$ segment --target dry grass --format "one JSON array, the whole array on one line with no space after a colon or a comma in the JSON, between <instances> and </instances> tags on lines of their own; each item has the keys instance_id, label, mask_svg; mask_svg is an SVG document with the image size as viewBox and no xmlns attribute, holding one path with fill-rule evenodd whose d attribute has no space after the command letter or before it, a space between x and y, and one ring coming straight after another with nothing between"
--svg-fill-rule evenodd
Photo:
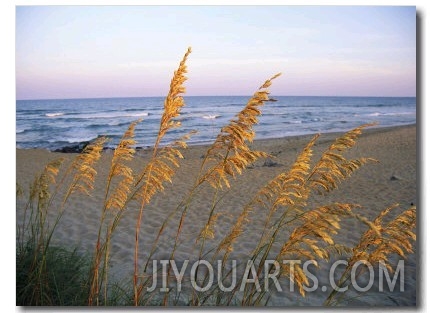
<instances>
[{"instance_id":1,"label":"dry grass","mask_svg":"<svg viewBox=\"0 0 430 313\"><path fill-rule=\"evenodd\" d=\"M248 167L259 159L269 157L267 153L252 149L250 145L255 135L253 127L261 114L261 108L267 101L276 101L269 97L269 87L280 74L275 75L264 83L231 122L222 128L202 159L197 176L190 189L162 223L146 260L140 260L140 231L145 221L145 209L156 193L162 192L166 183L172 182L190 134L168 143L163 142L165 135L170 131L181 126L178 118L184 105L186 62L192 49L188 49L173 76L168 94L165 100L157 138L153 145L152 154L138 172L133 172L129 165L135 154L134 128L140 121L133 122L125 132L113 155L102 203L97 241L95 242L88 282L90 287L87 295L88 305L109 305L110 289L109 279L110 241L127 208L138 209L135 227L134 258L131 296L124 303L133 305L160 304L168 305L177 303L178 295L166 293L162 299L157 300L147 293L146 287L150 285L148 266L152 263L159 239L166 235L166 228L175 229L174 236L168 239L175 243L171 251L166 251L172 261L175 257L187 214L193 210L193 200L205 184L212 188L212 198L208 199L209 214L201 217L206 221L194 240L199 252L195 259L222 260L223 267L227 264L236 244L242 240L245 227L253 228L252 214L254 210L265 210L267 214L263 229L255 229L260 238L249 258L256 263L255 274L259 280L265 269L265 262L271 254L280 263L285 259L312 260L316 266L322 261L327 261L334 255L349 256L348 264L337 285L344 286L351 282L351 270L354 263L364 259L373 265L380 261L385 261L389 270L394 270L389 263L389 256L395 254L404 257L413 251L412 241L416 239L414 231L416 220L416 208L410 208L387 220L392 208L385 209L375 220L370 221L359 213L357 204L345 203L334 203L317 207L308 207L308 200L311 194L326 194L337 188L340 183L365 164L377 161L371 158L348 159L344 154L354 146L363 129L371 124L363 125L352 130L335 140L321 156L314 161L313 148L318 139L318 134L304 147L289 170L280 173L270 181L244 205L238 217L230 226L230 230L221 238L215 238L214 229L222 213L218 207L220 199L228 194L233 179L237 179ZM90 193L97 173L94 166L100 157L106 138L99 138L74 160L58 184L56 180L61 161L51 162L36 179L31 190L27 210L30 215L18 230L18 244L17 253L24 253L24 240L33 240L35 249L45 254L50 248L50 239L71 195L78 192L86 195ZM228 295L223 295L218 285L203 293L193 290L186 296L190 305L219 304L263 305L270 299L270 292L263 290L256 284L248 284L244 290L234 287ZM369 227L355 247L336 244L335 236L343 231L341 221L346 218L353 218ZM306 296L305 287L311 284L300 266L295 266L293 272L287 264L276 270L281 277L285 277L297 286L300 294ZM65 194L54 225L48 226L46 216L60 188L66 188ZM42 279L45 271L49 271L43 263L31 267L31 271L39 271L38 278ZM334 290L326 300L325 305L334 304L338 294ZM232 280L232 272L227 270L221 278L222 282ZM205 283L209 276L204 271L199 273ZM172 277L171 267L168 267L167 284ZM282 241L281 249L276 249L274 243ZM71 177L71 183L65 184L65 176ZM47 302L24 303L17 304L46 304ZM39 254L33 251L36 260Z\"/></svg>"}]
</instances>

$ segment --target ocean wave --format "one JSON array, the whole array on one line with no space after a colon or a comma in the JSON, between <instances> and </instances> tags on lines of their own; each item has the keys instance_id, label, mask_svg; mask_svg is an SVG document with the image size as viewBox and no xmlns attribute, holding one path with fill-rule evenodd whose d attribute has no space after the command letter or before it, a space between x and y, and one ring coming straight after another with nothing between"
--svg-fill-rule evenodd
<instances>
[{"instance_id":1,"label":"ocean wave","mask_svg":"<svg viewBox=\"0 0 430 313\"><path fill-rule=\"evenodd\" d=\"M116 145L125 131L132 120L145 119L144 123L138 126L135 131L136 139L141 146L151 145L157 136L159 119L163 113L163 98L151 99L119 99L52 100L27 102L17 102L15 131L17 145L25 147L42 147L53 149L75 145L80 142L95 138L99 135L107 135L111 140L108 145ZM335 99L328 97L280 97L279 101L265 108L256 128L256 136L260 138L279 137L305 133L348 130L359 123L378 121L381 126L391 126L416 122L415 99L389 98L358 98L344 97ZM210 142L217 134L219 129L238 112L242 109L244 103L248 102L248 97L189 97L180 117L174 119L182 121L182 127L166 135L166 142L175 139L189 129L199 129L199 134L191 138L189 142Z\"/></svg>"},{"instance_id":2,"label":"ocean wave","mask_svg":"<svg viewBox=\"0 0 430 313\"><path fill-rule=\"evenodd\" d=\"M80 117L83 118L110 118L133 117L142 117L149 116L149 114L148 112L130 113L126 113L124 114L120 112L114 112L116 113L108 114L99 113L101 114L95 114L89 115L85 117Z\"/></svg>"},{"instance_id":3,"label":"ocean wave","mask_svg":"<svg viewBox=\"0 0 430 313\"><path fill-rule=\"evenodd\" d=\"M151 114L148 112L140 112L136 113L122 112L115 111L110 113L106 112L96 113L76 114L64 115L64 113L60 115L52 115L49 117L55 117L71 119L106 119L123 118L127 118L132 117L136 118L149 116Z\"/></svg>"},{"instance_id":4,"label":"ocean wave","mask_svg":"<svg viewBox=\"0 0 430 313\"><path fill-rule=\"evenodd\" d=\"M369 116L379 116L383 114L379 112L374 112L366 115Z\"/></svg>"},{"instance_id":5,"label":"ocean wave","mask_svg":"<svg viewBox=\"0 0 430 313\"><path fill-rule=\"evenodd\" d=\"M88 142L93 140L97 138L97 136L84 136L82 137L76 137L64 138L63 142L64 141L68 143L75 143ZM58 142L58 140L51 140L49 141L53 143Z\"/></svg>"},{"instance_id":6,"label":"ocean wave","mask_svg":"<svg viewBox=\"0 0 430 313\"><path fill-rule=\"evenodd\" d=\"M212 115L210 114L206 115L203 115L202 118L207 119L215 119L221 117L221 115L215 114Z\"/></svg>"},{"instance_id":7,"label":"ocean wave","mask_svg":"<svg viewBox=\"0 0 430 313\"><path fill-rule=\"evenodd\" d=\"M140 111L141 113L142 109L143 108L124 108L123 111L128 112L133 112ZM117 111L116 109L115 111Z\"/></svg>"},{"instance_id":8,"label":"ocean wave","mask_svg":"<svg viewBox=\"0 0 430 313\"><path fill-rule=\"evenodd\" d=\"M403 104L399 102L395 102L393 103L385 103L369 104L365 104L366 107L395 107L402 106Z\"/></svg>"},{"instance_id":9,"label":"ocean wave","mask_svg":"<svg viewBox=\"0 0 430 313\"><path fill-rule=\"evenodd\" d=\"M130 125L130 122L121 122L116 121L108 123L109 126L115 126L119 127L123 126Z\"/></svg>"},{"instance_id":10,"label":"ocean wave","mask_svg":"<svg viewBox=\"0 0 430 313\"><path fill-rule=\"evenodd\" d=\"M407 115L416 114L416 112L391 112L393 113L389 113L383 114L389 116L394 116Z\"/></svg>"},{"instance_id":11,"label":"ocean wave","mask_svg":"<svg viewBox=\"0 0 430 313\"><path fill-rule=\"evenodd\" d=\"M57 112L53 113L46 113L45 116L50 117L55 117L62 116L66 113L60 112Z\"/></svg>"},{"instance_id":12,"label":"ocean wave","mask_svg":"<svg viewBox=\"0 0 430 313\"><path fill-rule=\"evenodd\" d=\"M286 112L266 112L265 111L264 116L283 116L289 114Z\"/></svg>"},{"instance_id":13,"label":"ocean wave","mask_svg":"<svg viewBox=\"0 0 430 313\"><path fill-rule=\"evenodd\" d=\"M416 114L416 112L406 111L404 112L386 112L388 113L375 112L368 114L364 115L367 116L392 116L409 115Z\"/></svg>"}]
</instances>

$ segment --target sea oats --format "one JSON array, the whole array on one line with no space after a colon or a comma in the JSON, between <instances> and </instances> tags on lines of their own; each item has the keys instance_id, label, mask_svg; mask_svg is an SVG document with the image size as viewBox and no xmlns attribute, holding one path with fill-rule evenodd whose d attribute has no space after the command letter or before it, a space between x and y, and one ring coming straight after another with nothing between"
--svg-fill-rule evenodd
<instances>
[{"instance_id":1,"label":"sea oats","mask_svg":"<svg viewBox=\"0 0 430 313\"><path fill-rule=\"evenodd\" d=\"M94 189L94 181L97 173L94 167L96 163L100 158L103 146L107 140L105 137L98 137L94 142L89 144L83 151L82 153L77 156L72 166L75 171L74 177L68 193L67 192L66 198L71 194L79 191L83 193L88 195L90 194L90 190Z\"/></svg>"},{"instance_id":2,"label":"sea oats","mask_svg":"<svg viewBox=\"0 0 430 313\"><path fill-rule=\"evenodd\" d=\"M136 197L140 202L140 207L135 229L134 275L133 283L134 287L134 303L136 306L139 302L140 294L143 287L138 285L139 272L138 263L139 237L143 215L144 208L151 200L156 193L164 190L164 182L172 182L172 178L178 165L177 159L183 158L178 148L186 147L186 141L189 137L189 133L171 144L164 147L160 147L161 142L167 132L180 126L180 122L174 119L180 116L180 109L185 105L182 95L185 91L184 83L187 79L185 75L187 71L186 62L188 57L191 52L191 48L188 48L178 68L174 73L168 94L164 102L164 110L160 120L160 124L158 134L154 144L152 156L148 163L141 172L138 177L135 186L138 190Z\"/></svg>"},{"instance_id":3,"label":"sea oats","mask_svg":"<svg viewBox=\"0 0 430 313\"><path fill-rule=\"evenodd\" d=\"M233 251L233 244L236 242L239 237L243 232L244 225L249 222L248 216L251 213L253 209L249 206L245 206L243 210L232 227L230 231L222 240L218 246L217 251L218 252L222 250L225 250L227 255Z\"/></svg>"},{"instance_id":4,"label":"sea oats","mask_svg":"<svg viewBox=\"0 0 430 313\"><path fill-rule=\"evenodd\" d=\"M110 171L108 175L108 184L106 188L106 196L105 205L107 210L114 208L121 210L125 205L131 192L134 181L133 171L125 162L132 160L135 153L134 145L137 143L134 139L134 133L136 125L142 121L138 120L139 121L132 122L129 126L115 150L112 158ZM113 191L109 194L112 182L116 177L122 177L122 178Z\"/></svg>"},{"instance_id":5,"label":"sea oats","mask_svg":"<svg viewBox=\"0 0 430 313\"><path fill-rule=\"evenodd\" d=\"M208 169L204 175L200 178L201 182L206 181L214 188L230 187L229 177L234 177L239 174L248 166L260 158L269 156L264 152L251 150L248 145L253 141L255 134L253 127L258 122L258 118L261 114L260 108L265 102L270 101L268 88L273 80L277 78L281 74L277 74L264 83L243 108L229 124L223 127L213 143L208 150L204 158L202 166L208 161L215 164Z\"/></svg>"},{"instance_id":6,"label":"sea oats","mask_svg":"<svg viewBox=\"0 0 430 313\"><path fill-rule=\"evenodd\" d=\"M312 188L317 190L321 193L322 191L329 192L337 188L338 183L350 176L355 171L368 162L378 162L372 158L361 158L349 160L345 159L341 154L355 145L358 137L362 132L363 129L367 127L373 126L376 124L365 124L351 130L336 139L322 155L316 166L312 169L310 177L308 179Z\"/></svg>"},{"instance_id":7,"label":"sea oats","mask_svg":"<svg viewBox=\"0 0 430 313\"><path fill-rule=\"evenodd\" d=\"M346 286L350 281L350 274L354 265L358 262L367 262L373 266L384 264L388 271L393 272L393 264L390 263L389 258L392 255L397 255L405 259L407 253L413 253L413 247L412 242L416 240L416 236L413 230L416 225L416 207L414 206L404 211L392 219L385 223L383 221L394 208L398 207L398 205L394 205L381 211L372 223L364 217L360 216L359 220L369 226L368 230L364 232L356 246L352 248L352 255L348 260L348 264L337 284L339 286ZM329 296L325 302L326 305L333 303L334 299L337 295L337 291L333 291Z\"/></svg>"},{"instance_id":8,"label":"sea oats","mask_svg":"<svg viewBox=\"0 0 430 313\"><path fill-rule=\"evenodd\" d=\"M214 213L216 214L212 214L207 223L202 229L196 241L197 241L200 239L214 239L215 237L214 231L218 217L220 216L220 213Z\"/></svg>"}]
</instances>

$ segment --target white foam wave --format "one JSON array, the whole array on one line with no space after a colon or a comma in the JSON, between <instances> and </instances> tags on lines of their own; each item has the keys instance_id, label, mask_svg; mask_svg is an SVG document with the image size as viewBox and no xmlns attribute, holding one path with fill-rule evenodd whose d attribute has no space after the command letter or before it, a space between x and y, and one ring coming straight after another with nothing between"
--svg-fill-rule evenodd
<instances>
[{"instance_id":1,"label":"white foam wave","mask_svg":"<svg viewBox=\"0 0 430 313\"><path fill-rule=\"evenodd\" d=\"M56 112L54 113L49 113L45 114L45 116L50 117L55 117L64 115L64 113L62 112Z\"/></svg>"},{"instance_id":2,"label":"white foam wave","mask_svg":"<svg viewBox=\"0 0 430 313\"><path fill-rule=\"evenodd\" d=\"M147 112L130 113L126 112L115 112L111 113L98 113L83 115L77 116L78 118L89 119L95 118L102 119L122 118L125 117L144 117L149 115L149 113Z\"/></svg>"},{"instance_id":3,"label":"white foam wave","mask_svg":"<svg viewBox=\"0 0 430 313\"><path fill-rule=\"evenodd\" d=\"M378 112L374 112L374 113L367 114L367 116L379 116L383 113Z\"/></svg>"},{"instance_id":4,"label":"white foam wave","mask_svg":"<svg viewBox=\"0 0 430 313\"><path fill-rule=\"evenodd\" d=\"M415 114L415 112L408 111L406 112L390 112L384 113L376 112L368 114L366 115L369 116L391 116L408 115Z\"/></svg>"},{"instance_id":5,"label":"white foam wave","mask_svg":"<svg viewBox=\"0 0 430 313\"><path fill-rule=\"evenodd\" d=\"M147 112L138 112L134 113L126 112L101 112L101 113L79 114L71 114L63 117L63 118L72 119L107 119L122 118L135 117L133 118L145 117L149 115L149 113ZM59 116L61 115L57 115L55 116Z\"/></svg>"},{"instance_id":6,"label":"white foam wave","mask_svg":"<svg viewBox=\"0 0 430 313\"><path fill-rule=\"evenodd\" d=\"M97 136L85 136L81 137L71 137L64 139L69 143L78 143L90 141L97 137Z\"/></svg>"},{"instance_id":7,"label":"white foam wave","mask_svg":"<svg viewBox=\"0 0 430 313\"><path fill-rule=\"evenodd\" d=\"M212 115L203 115L202 117L205 119L215 119L221 116L222 115L214 114Z\"/></svg>"},{"instance_id":8,"label":"white foam wave","mask_svg":"<svg viewBox=\"0 0 430 313\"><path fill-rule=\"evenodd\" d=\"M126 116L135 117L140 117L147 116L150 114L147 112L143 112L141 113L130 114Z\"/></svg>"},{"instance_id":9,"label":"white foam wave","mask_svg":"<svg viewBox=\"0 0 430 313\"><path fill-rule=\"evenodd\" d=\"M416 114L416 112L395 112L391 113L387 113L383 115L393 116L406 115Z\"/></svg>"}]
</instances>

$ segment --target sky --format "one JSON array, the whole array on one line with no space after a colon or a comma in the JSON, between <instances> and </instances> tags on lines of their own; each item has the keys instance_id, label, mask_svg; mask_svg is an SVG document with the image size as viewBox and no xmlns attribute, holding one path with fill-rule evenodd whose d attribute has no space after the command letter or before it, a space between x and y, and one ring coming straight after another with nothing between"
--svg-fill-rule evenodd
<instances>
[{"instance_id":1,"label":"sky","mask_svg":"<svg viewBox=\"0 0 430 313\"><path fill-rule=\"evenodd\" d=\"M271 92L275 95L322 96L416 96L416 12L413 6L234 6L16 6L15 54L16 70L16 99L35 99L163 96L167 93L172 75L188 47L193 47L188 63L187 95L250 95L268 78L279 72L283 75L272 84Z\"/></svg>"}]
</instances>

